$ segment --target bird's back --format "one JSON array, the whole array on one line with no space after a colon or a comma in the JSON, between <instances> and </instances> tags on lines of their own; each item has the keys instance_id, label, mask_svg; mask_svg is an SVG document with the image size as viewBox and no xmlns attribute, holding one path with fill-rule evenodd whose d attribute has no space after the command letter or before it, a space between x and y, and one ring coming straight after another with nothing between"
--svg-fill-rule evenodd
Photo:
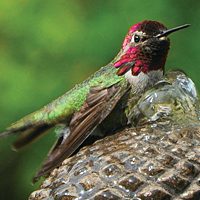
<instances>
[{"instance_id":1,"label":"bird's back","mask_svg":"<svg viewBox=\"0 0 200 200\"><path fill-rule=\"evenodd\" d=\"M18 131L34 126L39 126L43 124L50 125L48 126L53 126L58 123L62 123L63 122L68 123L71 117L74 112L78 111L83 104L86 99L87 95L92 87L108 87L121 81L126 79L122 77L116 75L116 69L108 64L107 66L103 67L98 71L82 83L77 85L69 91L60 97L50 103L39 110L32 113L19 120L11 125L7 130L11 130Z\"/></svg>"}]
</instances>

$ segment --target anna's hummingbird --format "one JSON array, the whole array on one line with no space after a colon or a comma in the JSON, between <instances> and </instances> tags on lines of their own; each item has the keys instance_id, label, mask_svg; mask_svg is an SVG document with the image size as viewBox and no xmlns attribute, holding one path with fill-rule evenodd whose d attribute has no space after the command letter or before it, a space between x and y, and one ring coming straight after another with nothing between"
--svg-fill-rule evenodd
<instances>
[{"instance_id":1,"label":"anna's hummingbird","mask_svg":"<svg viewBox=\"0 0 200 200\"><path fill-rule=\"evenodd\" d=\"M164 67L168 52L170 43L168 36L171 33L189 26L188 24L183 25L172 29L168 29L162 24L156 21L146 21L148 20L136 24L131 27L123 42L122 48L116 57L107 65L103 67L93 75L82 83L76 86L65 94L39 110L26 116L13 124L9 127L0 136L4 136L14 134L19 134L19 139L13 145L14 149L19 149L38 137L44 132L54 127L64 124L67 128L63 129L63 133L59 138L56 144L50 152L47 158L37 176L43 175L49 172L59 164L66 158L70 156L103 120L108 117L111 112L118 105L125 107L127 114L132 100L137 97L149 87L153 86L158 80L162 79ZM115 120L119 116L112 116L112 126L115 127Z\"/></svg>"}]
</instances>

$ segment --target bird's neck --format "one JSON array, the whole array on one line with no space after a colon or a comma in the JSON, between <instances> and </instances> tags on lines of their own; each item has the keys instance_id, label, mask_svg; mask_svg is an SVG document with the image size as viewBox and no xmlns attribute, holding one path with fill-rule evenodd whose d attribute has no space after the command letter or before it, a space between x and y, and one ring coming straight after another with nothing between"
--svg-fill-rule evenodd
<instances>
[{"instance_id":1,"label":"bird's neck","mask_svg":"<svg viewBox=\"0 0 200 200\"><path fill-rule=\"evenodd\" d=\"M148 73L140 72L137 76L133 76L131 70L130 70L124 75L128 82L129 82L134 93L135 94L143 93L145 91L149 88L150 88L156 84L156 82L160 81L162 79L163 75L163 70L155 70L147 72Z\"/></svg>"},{"instance_id":2,"label":"bird's neck","mask_svg":"<svg viewBox=\"0 0 200 200\"><path fill-rule=\"evenodd\" d=\"M163 75L164 67L167 53L166 53L162 55L158 54L159 55L153 55L146 53L145 52L143 48L137 46L135 47L129 46L131 45L126 45L126 46L122 48L118 54L114 59L112 62L112 66L118 69L117 74L120 76L125 76L125 77L135 91L139 93L144 91L148 88L152 87L155 83L162 79Z\"/></svg>"}]
</instances>

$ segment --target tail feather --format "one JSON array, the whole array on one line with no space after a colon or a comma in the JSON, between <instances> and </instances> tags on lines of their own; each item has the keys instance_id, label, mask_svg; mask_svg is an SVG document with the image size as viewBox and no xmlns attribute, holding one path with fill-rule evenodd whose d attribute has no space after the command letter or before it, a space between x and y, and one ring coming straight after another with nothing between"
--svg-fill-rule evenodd
<instances>
[{"instance_id":1,"label":"tail feather","mask_svg":"<svg viewBox=\"0 0 200 200\"><path fill-rule=\"evenodd\" d=\"M1 138L6 137L10 135L16 133L9 130L6 131L0 133L0 138L3 137Z\"/></svg>"},{"instance_id":2,"label":"tail feather","mask_svg":"<svg viewBox=\"0 0 200 200\"><path fill-rule=\"evenodd\" d=\"M0 138L3 137L7 137L7 136L22 132L26 131L27 130L35 125L39 126L40 125L35 123L35 124L30 120L26 120L26 121L22 119L10 125L4 132L0 133Z\"/></svg>"},{"instance_id":3,"label":"tail feather","mask_svg":"<svg viewBox=\"0 0 200 200\"><path fill-rule=\"evenodd\" d=\"M33 127L32 127L24 131L20 134L18 139L14 142L12 146L14 150L17 150L29 144L40 137L41 135L42 137L43 133L50 129L53 126L47 125L41 125L43 126Z\"/></svg>"},{"instance_id":4,"label":"tail feather","mask_svg":"<svg viewBox=\"0 0 200 200\"><path fill-rule=\"evenodd\" d=\"M14 134L18 135L18 139L13 143L13 149L16 150L20 149L21 148L30 143L36 139L53 126L45 123L34 123L31 121L23 121L21 120L13 124L4 131L5 132L0 133L0 138L2 137L6 137L10 135L14 135Z\"/></svg>"},{"instance_id":5,"label":"tail feather","mask_svg":"<svg viewBox=\"0 0 200 200\"><path fill-rule=\"evenodd\" d=\"M15 134L20 132L24 132L26 130L30 127L32 126L23 126L16 128L12 128L12 126L11 126L9 127L5 130L5 131L0 133L0 138L3 137L7 137L7 136Z\"/></svg>"}]
</instances>

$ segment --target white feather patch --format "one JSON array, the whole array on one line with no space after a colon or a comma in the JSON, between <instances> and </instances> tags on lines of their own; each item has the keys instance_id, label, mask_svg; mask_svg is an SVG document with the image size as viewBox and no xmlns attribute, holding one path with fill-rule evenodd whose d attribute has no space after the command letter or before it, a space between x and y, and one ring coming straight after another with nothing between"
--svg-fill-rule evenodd
<instances>
[{"instance_id":1,"label":"white feather patch","mask_svg":"<svg viewBox=\"0 0 200 200\"><path fill-rule=\"evenodd\" d=\"M137 76L133 76L131 70L129 70L125 75L125 77L132 86L138 88L138 90L144 90L147 86L151 86L155 84L158 81L162 79L163 75L163 71L161 70L153 70L145 74L146 73L140 72Z\"/></svg>"}]
</instances>

